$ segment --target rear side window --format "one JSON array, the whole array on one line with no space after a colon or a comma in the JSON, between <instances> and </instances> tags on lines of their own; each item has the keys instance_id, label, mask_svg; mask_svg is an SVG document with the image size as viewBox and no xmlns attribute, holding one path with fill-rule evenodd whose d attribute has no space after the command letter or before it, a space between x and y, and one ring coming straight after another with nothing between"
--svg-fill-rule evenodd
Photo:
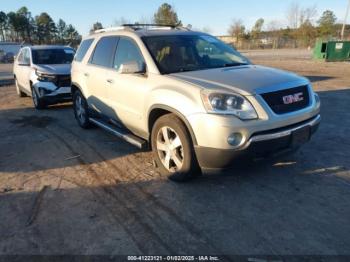
<instances>
[{"instance_id":1,"label":"rear side window","mask_svg":"<svg viewBox=\"0 0 350 262\"><path fill-rule=\"evenodd\" d=\"M28 49L25 49L23 55L24 55L23 59L24 63L29 64L30 64L30 53Z\"/></svg>"},{"instance_id":2,"label":"rear side window","mask_svg":"<svg viewBox=\"0 0 350 262\"><path fill-rule=\"evenodd\" d=\"M78 49L75 57L74 60L80 62L82 61L84 57L92 43L94 39L89 39L82 41Z\"/></svg>"},{"instance_id":3,"label":"rear side window","mask_svg":"<svg viewBox=\"0 0 350 262\"><path fill-rule=\"evenodd\" d=\"M104 37L100 39L96 46L93 54L90 60L90 63L93 64L106 67L111 67L112 61L117 44L119 38L114 36L110 36L108 37Z\"/></svg>"}]
</instances>

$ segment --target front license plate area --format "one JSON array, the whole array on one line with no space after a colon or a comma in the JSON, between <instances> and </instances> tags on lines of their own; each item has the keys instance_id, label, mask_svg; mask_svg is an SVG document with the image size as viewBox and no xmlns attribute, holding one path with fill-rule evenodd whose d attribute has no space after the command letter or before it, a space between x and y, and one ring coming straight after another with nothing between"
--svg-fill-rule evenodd
<instances>
[{"instance_id":1,"label":"front license plate area","mask_svg":"<svg viewBox=\"0 0 350 262\"><path fill-rule=\"evenodd\" d=\"M310 140L310 136L311 130L309 126L302 128L297 130L292 133L292 145L293 147L297 147L303 144L304 144Z\"/></svg>"}]
</instances>

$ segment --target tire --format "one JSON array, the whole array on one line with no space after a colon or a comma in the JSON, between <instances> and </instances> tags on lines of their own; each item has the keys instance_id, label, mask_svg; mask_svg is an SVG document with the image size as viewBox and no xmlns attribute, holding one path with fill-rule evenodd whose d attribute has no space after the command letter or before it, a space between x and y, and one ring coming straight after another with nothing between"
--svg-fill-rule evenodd
<instances>
[{"instance_id":1,"label":"tire","mask_svg":"<svg viewBox=\"0 0 350 262\"><path fill-rule=\"evenodd\" d=\"M17 79L15 77L15 82L16 92L19 97L26 97L26 94L23 92L21 90L18 83Z\"/></svg>"},{"instance_id":2,"label":"tire","mask_svg":"<svg viewBox=\"0 0 350 262\"><path fill-rule=\"evenodd\" d=\"M184 123L177 117L173 114L167 114L157 119L152 129L151 139L153 155L159 170L161 174L176 182L182 182L190 179L197 175L200 171L197 160L195 155L191 137Z\"/></svg>"},{"instance_id":3,"label":"tire","mask_svg":"<svg viewBox=\"0 0 350 262\"><path fill-rule=\"evenodd\" d=\"M35 89L35 88L32 87L31 89L33 104L36 109L39 110L45 109L47 105L46 104L43 100L43 99L40 98Z\"/></svg>"},{"instance_id":4,"label":"tire","mask_svg":"<svg viewBox=\"0 0 350 262\"><path fill-rule=\"evenodd\" d=\"M73 104L74 114L79 126L85 129L89 128L91 125L90 121L89 120L89 115L88 106L86 100L82 94L82 93L78 90L74 92L73 97Z\"/></svg>"}]
</instances>

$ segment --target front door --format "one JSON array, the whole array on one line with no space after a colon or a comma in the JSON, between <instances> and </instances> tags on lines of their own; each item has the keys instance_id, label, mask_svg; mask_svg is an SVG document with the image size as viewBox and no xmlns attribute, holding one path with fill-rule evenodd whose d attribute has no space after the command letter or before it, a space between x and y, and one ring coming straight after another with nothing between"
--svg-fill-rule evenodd
<instances>
[{"instance_id":1,"label":"front door","mask_svg":"<svg viewBox=\"0 0 350 262\"><path fill-rule=\"evenodd\" d=\"M111 112L110 117L115 118L125 124L129 129L136 130L142 127L142 120L144 116L144 100L149 89L148 86L147 77L142 74L122 74L118 71L123 63L136 62L142 67L145 63L142 55L136 43L132 39L125 37L121 37L118 44L117 50L114 57L113 65L113 69L108 72L107 79L108 84L107 89L108 98L107 99L108 103L113 110Z\"/></svg>"}]
</instances>

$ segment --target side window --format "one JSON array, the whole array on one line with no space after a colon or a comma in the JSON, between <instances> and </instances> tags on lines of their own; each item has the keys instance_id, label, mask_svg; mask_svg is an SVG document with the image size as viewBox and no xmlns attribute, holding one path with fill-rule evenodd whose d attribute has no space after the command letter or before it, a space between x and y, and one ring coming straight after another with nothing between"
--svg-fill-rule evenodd
<instances>
[{"instance_id":1,"label":"side window","mask_svg":"<svg viewBox=\"0 0 350 262\"><path fill-rule=\"evenodd\" d=\"M81 62L86 54L92 43L94 39L87 39L83 41L82 42L79 47L75 56L74 60L80 62Z\"/></svg>"},{"instance_id":2,"label":"side window","mask_svg":"<svg viewBox=\"0 0 350 262\"><path fill-rule=\"evenodd\" d=\"M114 36L109 36L107 37L102 37L99 41L96 46L93 54L91 58L90 59L90 63L93 64L102 66L107 67L111 67L112 60L114 55L115 49L119 38Z\"/></svg>"},{"instance_id":3,"label":"side window","mask_svg":"<svg viewBox=\"0 0 350 262\"><path fill-rule=\"evenodd\" d=\"M24 50L22 49L18 56L18 63L23 63L24 61Z\"/></svg>"},{"instance_id":4,"label":"side window","mask_svg":"<svg viewBox=\"0 0 350 262\"><path fill-rule=\"evenodd\" d=\"M119 70L120 66L125 63L129 62L134 61L138 63L140 67L144 64L144 60L142 55L137 45L130 39L125 38L121 38L118 44L117 51L114 58L113 68Z\"/></svg>"},{"instance_id":5,"label":"side window","mask_svg":"<svg viewBox=\"0 0 350 262\"><path fill-rule=\"evenodd\" d=\"M30 53L28 48L26 48L23 53L23 60L25 64L30 64Z\"/></svg>"}]
</instances>

